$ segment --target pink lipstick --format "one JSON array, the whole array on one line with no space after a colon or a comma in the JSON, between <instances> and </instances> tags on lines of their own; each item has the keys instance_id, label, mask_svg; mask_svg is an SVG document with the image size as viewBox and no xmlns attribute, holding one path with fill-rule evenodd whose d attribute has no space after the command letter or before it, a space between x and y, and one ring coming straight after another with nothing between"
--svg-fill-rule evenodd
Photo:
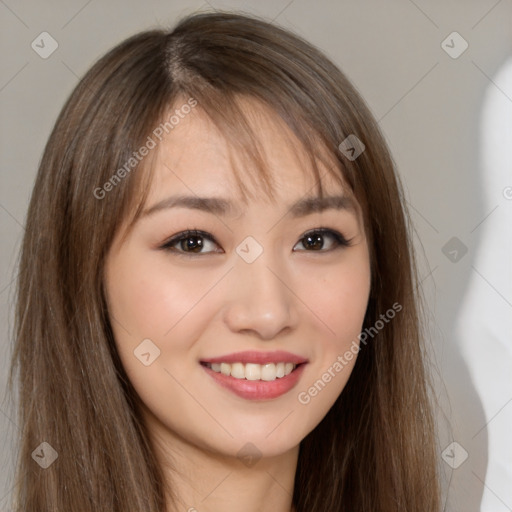
<instances>
[{"instance_id":1,"label":"pink lipstick","mask_svg":"<svg viewBox=\"0 0 512 512\"><path fill-rule=\"evenodd\" d=\"M205 358L200 361L202 367L219 385L245 399L254 400L267 400L276 398L291 390L298 382L308 360L305 358L289 352L279 351L270 352L246 351L210 358Z\"/></svg>"}]
</instances>

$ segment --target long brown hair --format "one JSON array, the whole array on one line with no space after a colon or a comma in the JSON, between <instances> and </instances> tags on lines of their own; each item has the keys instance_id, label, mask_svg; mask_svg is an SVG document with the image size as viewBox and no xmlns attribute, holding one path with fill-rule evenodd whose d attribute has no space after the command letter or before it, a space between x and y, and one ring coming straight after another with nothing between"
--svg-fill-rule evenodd
<instances>
[{"instance_id":1,"label":"long brown hair","mask_svg":"<svg viewBox=\"0 0 512 512\"><path fill-rule=\"evenodd\" d=\"M382 134L365 103L341 71L318 50L291 33L259 19L230 13L189 15L172 30L152 30L135 35L110 51L87 72L63 107L45 149L30 202L19 268L14 350L10 378L10 390L17 371L20 435L14 506L16 511L165 511L166 484L140 415L140 402L127 377L116 352L103 289L103 265L109 246L123 219L139 215L149 184L151 157L130 169L124 165L155 131L179 98L191 98L215 122L232 146L257 163L261 172L253 176L270 195L273 191L257 143L237 98L250 97L263 103L284 120L308 151L321 193L317 161L330 160L329 171L350 186L362 209L371 258L372 284L363 329L374 329L382 314L399 304L402 310L361 349L348 384L324 419L301 443L293 497L297 512L327 511L408 512L439 512L439 499L434 424L421 332L421 304L417 296L417 272L401 185ZM58 453L58 459L45 470L33 461L32 452L45 440ZM348 158L338 147L352 133L366 146L357 159Z\"/></svg>"}]
</instances>

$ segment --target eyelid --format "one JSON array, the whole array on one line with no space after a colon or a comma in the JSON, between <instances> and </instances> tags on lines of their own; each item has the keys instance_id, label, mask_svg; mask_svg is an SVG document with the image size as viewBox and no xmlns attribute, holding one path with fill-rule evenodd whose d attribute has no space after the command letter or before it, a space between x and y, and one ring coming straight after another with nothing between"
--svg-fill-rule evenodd
<instances>
[{"instance_id":1,"label":"eyelid","mask_svg":"<svg viewBox=\"0 0 512 512\"><path fill-rule=\"evenodd\" d=\"M220 246L212 235L199 229L190 229L179 232L168 239L158 248L172 252L180 256L191 257L197 257L208 254L217 254L224 251ZM303 233L293 247L292 252L321 253L326 253L345 248L350 247L354 238L347 239L342 233L335 229L322 227L311 229ZM315 234L328 235L335 239L336 244L333 248L325 250L306 250L308 249L295 250L295 248L306 236ZM215 244L221 250L195 253L177 249L173 246L179 242L193 236L198 236L207 240Z\"/></svg>"},{"instance_id":2,"label":"eyelid","mask_svg":"<svg viewBox=\"0 0 512 512\"><path fill-rule=\"evenodd\" d=\"M340 232L336 229L320 227L311 229L303 233L299 239L296 245L302 241L306 236L313 234L330 235L336 240L337 246L332 249L327 250L309 251L304 249L298 252L324 253L333 251L337 249L344 248L351 246L353 241L355 237L348 239Z\"/></svg>"},{"instance_id":3,"label":"eyelid","mask_svg":"<svg viewBox=\"0 0 512 512\"><path fill-rule=\"evenodd\" d=\"M174 235L165 241L159 248L165 250L171 251L180 255L193 256L199 256L202 254L209 254L212 252L206 253L196 253L177 250L172 246L178 242L189 237L194 236L199 236L203 238L207 239L215 244L220 247L212 235L204 231L197 229L189 229L180 232Z\"/></svg>"}]
</instances>

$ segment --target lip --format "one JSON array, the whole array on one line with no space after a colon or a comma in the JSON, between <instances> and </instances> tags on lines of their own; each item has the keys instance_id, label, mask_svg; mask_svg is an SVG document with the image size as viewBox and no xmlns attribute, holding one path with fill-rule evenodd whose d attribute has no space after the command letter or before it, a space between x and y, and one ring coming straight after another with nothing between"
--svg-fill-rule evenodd
<instances>
[{"instance_id":1,"label":"lip","mask_svg":"<svg viewBox=\"0 0 512 512\"><path fill-rule=\"evenodd\" d=\"M240 397L248 400L261 401L275 399L286 393L296 386L306 365L305 362L298 366L288 375L281 378L277 378L273 381L252 381L244 379L239 379L216 372L207 366L201 365L208 375L212 377L216 383ZM242 362L238 358L235 362ZM223 362L229 362L225 359L222 359ZM264 362L275 362L266 360ZM218 362L215 359L211 362ZM256 363L260 365L266 363ZM282 362L281 358L278 362ZM209 360L204 362L210 362Z\"/></svg>"},{"instance_id":2,"label":"lip","mask_svg":"<svg viewBox=\"0 0 512 512\"><path fill-rule=\"evenodd\" d=\"M289 352L283 351L261 352L263 351L244 351L211 358L203 359L199 362L212 363L221 363L223 362L232 364L238 362L244 364L250 363L257 364L261 364L285 362L290 362L298 365L309 361L305 358Z\"/></svg>"}]
</instances>

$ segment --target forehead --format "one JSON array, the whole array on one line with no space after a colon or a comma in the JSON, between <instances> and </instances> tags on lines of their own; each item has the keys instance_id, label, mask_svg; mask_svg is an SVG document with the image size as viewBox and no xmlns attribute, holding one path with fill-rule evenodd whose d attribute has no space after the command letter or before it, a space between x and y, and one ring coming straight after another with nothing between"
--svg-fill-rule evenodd
<instances>
[{"instance_id":1,"label":"forehead","mask_svg":"<svg viewBox=\"0 0 512 512\"><path fill-rule=\"evenodd\" d=\"M237 100L244 119L229 119L224 131L198 106L180 120L159 144L153 165L151 185L146 203L150 203L169 193L185 193L203 196L228 196L242 201L246 194L240 194L240 183L253 200L270 201L264 185L268 183L275 201L282 202L292 197L315 195L319 180L323 190L333 194L351 195L348 187L343 184L341 172L334 156L324 152L322 160L317 159L319 177L313 172L310 156L295 135L281 118L269 108L255 100L245 98Z\"/></svg>"}]
</instances>

